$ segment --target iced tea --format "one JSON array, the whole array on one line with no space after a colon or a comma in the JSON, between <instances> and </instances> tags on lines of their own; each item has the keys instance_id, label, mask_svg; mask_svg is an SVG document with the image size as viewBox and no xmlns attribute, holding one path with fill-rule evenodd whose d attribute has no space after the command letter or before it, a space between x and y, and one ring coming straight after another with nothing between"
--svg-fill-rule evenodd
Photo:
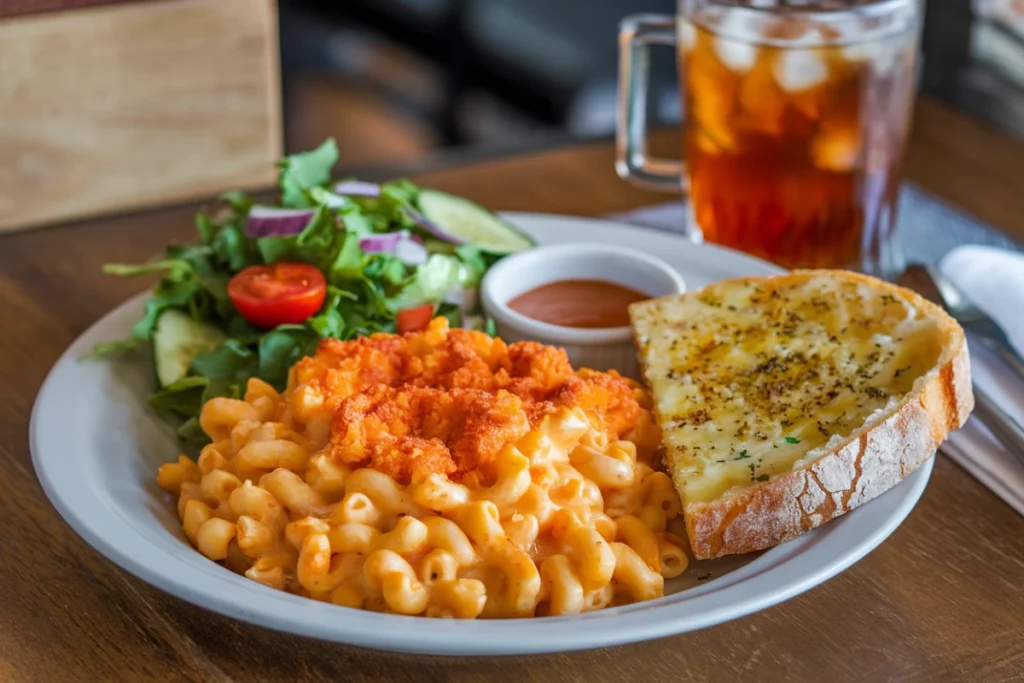
<instances>
[{"instance_id":1,"label":"iced tea","mask_svg":"<svg viewBox=\"0 0 1024 683\"><path fill-rule=\"evenodd\" d=\"M692 218L709 241L733 247L789 267L855 267L887 243L893 227L901 161L913 95L918 31L916 22L884 31L868 17L851 27L818 20L813 12L787 12L709 5L678 19L680 67L685 103L684 141L689 177Z\"/></svg>"}]
</instances>

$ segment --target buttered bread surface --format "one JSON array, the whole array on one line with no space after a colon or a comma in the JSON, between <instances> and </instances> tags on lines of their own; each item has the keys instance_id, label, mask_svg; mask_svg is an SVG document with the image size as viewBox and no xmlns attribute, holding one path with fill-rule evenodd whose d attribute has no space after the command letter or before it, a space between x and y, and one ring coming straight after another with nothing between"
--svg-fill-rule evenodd
<instances>
[{"instance_id":1,"label":"buttered bread surface","mask_svg":"<svg viewBox=\"0 0 1024 683\"><path fill-rule=\"evenodd\" d=\"M859 429L883 418L889 408L913 388L915 380L934 367L943 349L934 320L895 288L880 289L869 283L824 271L801 278L752 279L712 286L694 294L636 304L631 308L639 351L664 433L666 463L686 503L712 500L733 488L763 482L814 461Z\"/></svg>"}]
</instances>

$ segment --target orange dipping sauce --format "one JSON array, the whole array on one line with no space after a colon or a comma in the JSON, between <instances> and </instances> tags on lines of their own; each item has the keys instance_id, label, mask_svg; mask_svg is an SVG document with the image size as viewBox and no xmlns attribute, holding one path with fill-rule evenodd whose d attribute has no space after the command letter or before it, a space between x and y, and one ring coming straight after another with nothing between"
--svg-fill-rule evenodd
<instances>
[{"instance_id":1,"label":"orange dipping sauce","mask_svg":"<svg viewBox=\"0 0 1024 683\"><path fill-rule=\"evenodd\" d=\"M624 327L630 325L628 306L633 303L651 298L645 294L620 285L600 280L563 280L549 283L523 293L510 300L507 305L514 311L537 321L565 327L582 328L607 328Z\"/></svg>"}]
</instances>

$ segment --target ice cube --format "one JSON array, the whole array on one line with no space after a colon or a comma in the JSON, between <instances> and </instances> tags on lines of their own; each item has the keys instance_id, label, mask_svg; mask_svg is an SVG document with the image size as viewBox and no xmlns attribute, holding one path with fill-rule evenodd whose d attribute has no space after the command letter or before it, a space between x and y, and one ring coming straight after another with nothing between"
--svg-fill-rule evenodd
<instances>
[{"instance_id":1,"label":"ice cube","mask_svg":"<svg viewBox=\"0 0 1024 683\"><path fill-rule=\"evenodd\" d=\"M739 92L739 102L743 110L742 124L745 128L771 135L780 135L783 130L783 122L786 110L786 97L775 81L769 64L762 62L741 80Z\"/></svg>"},{"instance_id":2,"label":"ice cube","mask_svg":"<svg viewBox=\"0 0 1024 683\"><path fill-rule=\"evenodd\" d=\"M678 19L678 42L680 50L685 53L691 51L696 44L697 38L697 31L693 24L684 18Z\"/></svg>"},{"instance_id":3,"label":"ice cube","mask_svg":"<svg viewBox=\"0 0 1024 683\"><path fill-rule=\"evenodd\" d=\"M766 24L764 33L775 41L778 45L788 47L818 47L826 44L834 33L829 26L798 16L781 15L772 17Z\"/></svg>"},{"instance_id":4,"label":"ice cube","mask_svg":"<svg viewBox=\"0 0 1024 683\"><path fill-rule=\"evenodd\" d=\"M715 40L715 52L722 64L735 73L743 74L751 70L757 61L758 50L755 45L745 42L718 36Z\"/></svg>"},{"instance_id":5,"label":"ice cube","mask_svg":"<svg viewBox=\"0 0 1024 683\"><path fill-rule=\"evenodd\" d=\"M830 27L807 25L804 30L787 45L789 47L819 47L828 43L831 35L834 35Z\"/></svg>"},{"instance_id":6,"label":"ice cube","mask_svg":"<svg viewBox=\"0 0 1024 683\"><path fill-rule=\"evenodd\" d=\"M898 41L893 40L864 42L845 46L842 50L842 55L847 61L856 62L869 62L879 74L889 74L899 62L900 52Z\"/></svg>"},{"instance_id":7,"label":"ice cube","mask_svg":"<svg viewBox=\"0 0 1024 683\"><path fill-rule=\"evenodd\" d=\"M706 44L702 42L695 50L690 58L685 78L690 109L687 114L699 128L707 133L718 146L731 147L732 137L729 121L733 112L739 81L735 76L728 72L717 61Z\"/></svg>"},{"instance_id":8,"label":"ice cube","mask_svg":"<svg viewBox=\"0 0 1024 683\"><path fill-rule=\"evenodd\" d=\"M828 76L828 69L821 57L812 50L806 49L789 49L781 52L775 61L773 72L780 87L787 92L796 92L808 90L824 82Z\"/></svg>"},{"instance_id":9,"label":"ice cube","mask_svg":"<svg viewBox=\"0 0 1024 683\"><path fill-rule=\"evenodd\" d=\"M709 135L702 131L698 131L695 136L697 147L703 152L712 155L717 155L729 151L719 144Z\"/></svg>"},{"instance_id":10,"label":"ice cube","mask_svg":"<svg viewBox=\"0 0 1024 683\"><path fill-rule=\"evenodd\" d=\"M862 18L850 18L831 22L829 26L838 44L848 44L858 42L863 42L868 35L876 28L878 19L873 18L866 20Z\"/></svg>"},{"instance_id":11,"label":"ice cube","mask_svg":"<svg viewBox=\"0 0 1024 683\"><path fill-rule=\"evenodd\" d=\"M811 146L811 153L815 166L820 169L836 172L849 172L856 166L859 160L861 145L858 132L852 128L840 129L824 132L814 139Z\"/></svg>"},{"instance_id":12,"label":"ice cube","mask_svg":"<svg viewBox=\"0 0 1024 683\"><path fill-rule=\"evenodd\" d=\"M728 111L718 97L707 96L694 101L693 124L698 132L698 144L706 151L713 151L717 153L726 152L735 149L736 143L735 136L725 116Z\"/></svg>"},{"instance_id":13,"label":"ice cube","mask_svg":"<svg viewBox=\"0 0 1024 683\"><path fill-rule=\"evenodd\" d=\"M717 35L714 42L716 55L721 63L735 73L740 74L748 72L757 63L758 49L755 43L758 37L758 32L756 26L752 25L751 18L739 10L733 10L723 16L714 29Z\"/></svg>"}]
</instances>

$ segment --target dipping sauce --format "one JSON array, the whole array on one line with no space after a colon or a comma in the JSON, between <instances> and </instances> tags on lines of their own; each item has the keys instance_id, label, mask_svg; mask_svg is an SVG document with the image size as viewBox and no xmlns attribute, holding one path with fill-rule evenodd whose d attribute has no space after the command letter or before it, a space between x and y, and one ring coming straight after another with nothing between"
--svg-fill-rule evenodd
<instances>
[{"instance_id":1,"label":"dipping sauce","mask_svg":"<svg viewBox=\"0 0 1024 683\"><path fill-rule=\"evenodd\" d=\"M628 308L630 304L651 298L645 294L620 285L600 280L565 280L550 283L528 291L513 298L507 304L509 308L527 317L542 322L566 327L583 328L610 328L630 326Z\"/></svg>"}]
</instances>

